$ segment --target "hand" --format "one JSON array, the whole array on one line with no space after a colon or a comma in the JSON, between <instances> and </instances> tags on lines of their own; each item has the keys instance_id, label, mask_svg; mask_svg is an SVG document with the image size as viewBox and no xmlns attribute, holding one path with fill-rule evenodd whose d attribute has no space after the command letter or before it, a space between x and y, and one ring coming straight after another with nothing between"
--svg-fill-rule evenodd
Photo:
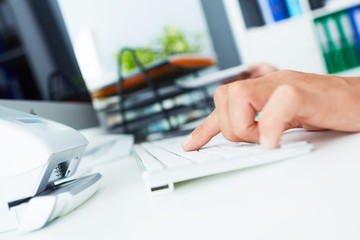
<instances>
[{"instance_id":1,"label":"hand","mask_svg":"<svg viewBox=\"0 0 360 240\"><path fill-rule=\"evenodd\" d=\"M249 70L250 71L239 74L238 79L241 80L257 78L262 77L270 73L272 73L277 71L279 70L275 67L269 64L265 63L260 63L258 64L257 64L249 66Z\"/></svg>"},{"instance_id":2,"label":"hand","mask_svg":"<svg viewBox=\"0 0 360 240\"><path fill-rule=\"evenodd\" d=\"M214 94L215 109L204 121L183 143L183 149L189 151L198 149L210 141L212 137L221 132L227 140L236 142L241 141L261 143L264 148L277 148L284 129L303 127L310 130L329 129L350 132L360 131L360 78L347 78L330 75L322 75L310 74L286 70L271 73L257 79L240 81L218 87ZM261 112L259 119L255 121L256 114Z\"/></svg>"}]
</instances>

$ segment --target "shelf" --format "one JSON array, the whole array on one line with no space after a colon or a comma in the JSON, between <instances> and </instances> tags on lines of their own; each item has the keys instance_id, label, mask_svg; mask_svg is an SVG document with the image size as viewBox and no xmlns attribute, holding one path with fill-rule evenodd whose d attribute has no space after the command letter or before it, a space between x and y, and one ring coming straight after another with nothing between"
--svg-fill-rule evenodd
<instances>
[{"instance_id":1,"label":"shelf","mask_svg":"<svg viewBox=\"0 0 360 240\"><path fill-rule=\"evenodd\" d=\"M215 65L215 58L209 57L193 56L184 54L182 55L175 55L163 60L157 62L149 66L147 66L145 70L148 76L158 87L168 85L176 79L183 76L196 73L200 70ZM137 71L125 77L122 82L122 89L124 94L133 93L142 89L149 87L147 83L146 79L143 73L139 71ZM96 90L92 94L93 98L102 98L112 96L118 94L119 86L118 82L113 83Z\"/></svg>"},{"instance_id":2,"label":"shelf","mask_svg":"<svg viewBox=\"0 0 360 240\"><path fill-rule=\"evenodd\" d=\"M168 130L172 130L180 127L185 124L184 120L188 113L194 113L194 109L201 113L206 106L211 106L207 100L207 95L203 93L201 103L196 103L186 100L188 99L185 95L200 90L188 89L176 86L175 80L191 74L197 76L199 71L216 64L214 57L203 56L184 54L178 54L158 61L150 65L144 66L138 65L139 69L125 76L121 80L121 89L119 82L114 82L94 91L92 95L95 105L95 109L104 121L104 124L110 132L122 132L131 133L137 136L152 132L159 129ZM166 121L169 126L165 125Z\"/></svg>"},{"instance_id":3,"label":"shelf","mask_svg":"<svg viewBox=\"0 0 360 240\"><path fill-rule=\"evenodd\" d=\"M134 110L148 106L158 102L184 94L193 91L192 89L182 89L177 87L171 86L164 89L159 89L159 99L156 98L154 93L153 92L148 90L146 91L142 91L133 96L125 101L125 111L129 111ZM109 105L107 109L101 110L103 111L107 114L112 114L118 112L119 112L119 103L114 103L116 104Z\"/></svg>"},{"instance_id":4,"label":"shelf","mask_svg":"<svg viewBox=\"0 0 360 240\"><path fill-rule=\"evenodd\" d=\"M327 4L325 7L317 9L312 11L312 14L314 19L323 17L331 14L337 12L344 10L360 5L360 3L358 0L354 0L346 1L342 0L340 1L336 1L332 3Z\"/></svg>"},{"instance_id":5,"label":"shelf","mask_svg":"<svg viewBox=\"0 0 360 240\"><path fill-rule=\"evenodd\" d=\"M142 116L136 119L131 120L127 122L127 127L129 131L135 131L139 129L148 127L149 124L164 119L164 113L162 112L156 112L146 116ZM175 107L171 109L167 109L167 112L169 116L174 116L178 115L182 113L189 113L194 110L204 109L205 108L211 106L209 102L208 101L204 101L202 102L189 105L182 105ZM121 128L123 127L123 123L119 123L109 127L111 132L115 129ZM116 114L120 114L118 111Z\"/></svg>"}]
</instances>

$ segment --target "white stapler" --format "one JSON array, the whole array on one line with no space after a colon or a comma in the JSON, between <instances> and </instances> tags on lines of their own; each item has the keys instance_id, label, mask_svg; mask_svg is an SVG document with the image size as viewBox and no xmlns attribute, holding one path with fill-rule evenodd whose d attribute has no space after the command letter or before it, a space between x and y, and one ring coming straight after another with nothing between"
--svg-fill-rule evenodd
<instances>
[{"instance_id":1,"label":"white stapler","mask_svg":"<svg viewBox=\"0 0 360 240\"><path fill-rule=\"evenodd\" d=\"M66 182L62 180L72 176L76 170L88 144L88 140L77 131L65 125L30 114L6 108L0 106L0 225L0 232L18 229L25 231L35 230L43 227L46 223L59 216L63 215L77 207L96 192L101 174L96 174Z\"/></svg>"}]
</instances>

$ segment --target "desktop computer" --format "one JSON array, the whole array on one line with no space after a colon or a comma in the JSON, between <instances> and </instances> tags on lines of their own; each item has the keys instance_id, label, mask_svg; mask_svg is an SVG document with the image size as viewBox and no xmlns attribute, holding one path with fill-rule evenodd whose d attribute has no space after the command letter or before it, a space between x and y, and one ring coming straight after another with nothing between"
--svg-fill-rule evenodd
<instances>
[{"instance_id":1,"label":"desktop computer","mask_svg":"<svg viewBox=\"0 0 360 240\"><path fill-rule=\"evenodd\" d=\"M174 78L181 76L185 71L178 73L179 63L201 63L203 68L216 64L207 58L189 57L185 59L171 56L164 61L157 62L149 67L143 65L137 57L136 49L127 48L122 50L122 44L126 43L126 37L131 40L132 34L143 39L150 32L146 27L159 20L169 4L169 11L173 10L179 21L184 20L183 24L190 20L192 26L196 26L194 19L184 19L180 9L191 2L178 2L179 8L173 6L174 2L163 1L162 12L157 15L153 13L149 14L152 4L143 0L138 0L133 3L126 3L110 0L92 0L90 5L89 0L77 1L66 1L58 0L59 6L74 49L75 55L88 88L92 94L94 105L103 112L114 112L113 118L102 119L103 124L108 125L110 121L121 121L124 129L138 135L137 131L130 129L135 124L130 124L133 119L126 119L131 113L135 115L151 110L160 112L165 115L155 116L140 124L139 128L164 118L168 120L169 126L174 119L172 115L181 114L183 109L174 106L179 99L173 97L174 86L182 90L179 94L194 94L177 86L175 80L157 89L155 85L166 82L162 79L157 82L154 80L159 78L159 71L167 74L171 72ZM216 137L205 147L197 151L187 152L181 149L181 143L184 138L183 136L143 142L134 146L134 153L139 164L146 187L151 192L172 190L175 183L201 177L264 164L291 158L304 154L312 150L313 146L305 142L286 144L275 150L264 150L258 144L250 143L230 143L221 134ZM127 51L140 69L139 74L130 75L127 79L122 74L122 69L114 56L119 52ZM197 119L204 116L211 111L211 105L201 105L199 97L195 105L191 105L186 111L196 114L191 107L206 110ZM133 83L145 82L145 89L131 88ZM88 3L88 7L81 12L73 11L80 8ZM139 38L127 43L139 44ZM203 16L198 5L197 17ZM134 10L128 12L135 3L138 12ZM143 4L142 9L138 8L139 3ZM191 122L185 120L181 125ZM123 101L126 96L128 102ZM174 98L169 102L167 98ZM198 67L196 73L202 68ZM154 102L153 98L160 100ZM176 71L171 67L176 66ZM147 19L139 19L140 16ZM158 24L158 29L162 26ZM150 89L150 93L145 90Z\"/></svg>"}]
</instances>

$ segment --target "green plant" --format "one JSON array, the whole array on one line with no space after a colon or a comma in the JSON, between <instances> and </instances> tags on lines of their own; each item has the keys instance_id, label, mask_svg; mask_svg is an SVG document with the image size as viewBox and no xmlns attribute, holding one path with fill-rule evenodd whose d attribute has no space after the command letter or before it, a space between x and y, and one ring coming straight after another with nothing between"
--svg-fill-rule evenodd
<instances>
[{"instance_id":1,"label":"green plant","mask_svg":"<svg viewBox=\"0 0 360 240\"><path fill-rule=\"evenodd\" d=\"M199 35L195 37L195 43L191 44L189 42L186 38L184 32L180 29L173 25L169 25L164 28L162 34L156 39L154 43L150 44L144 48L135 48L135 52L136 56L139 60L142 65L146 66L158 60L164 59L174 54L187 53L199 53L201 50L201 43L200 45L201 37ZM117 54L117 60L121 67L122 73L126 74L133 70L137 68L137 66L130 51L124 51L121 56Z\"/></svg>"},{"instance_id":2,"label":"green plant","mask_svg":"<svg viewBox=\"0 0 360 240\"><path fill-rule=\"evenodd\" d=\"M162 36L159 37L157 41L158 45L162 47L164 52L169 55L179 53L198 53L201 49L200 50L200 45L190 46L190 45L184 34L182 30L173 25L170 25L164 28Z\"/></svg>"}]
</instances>

